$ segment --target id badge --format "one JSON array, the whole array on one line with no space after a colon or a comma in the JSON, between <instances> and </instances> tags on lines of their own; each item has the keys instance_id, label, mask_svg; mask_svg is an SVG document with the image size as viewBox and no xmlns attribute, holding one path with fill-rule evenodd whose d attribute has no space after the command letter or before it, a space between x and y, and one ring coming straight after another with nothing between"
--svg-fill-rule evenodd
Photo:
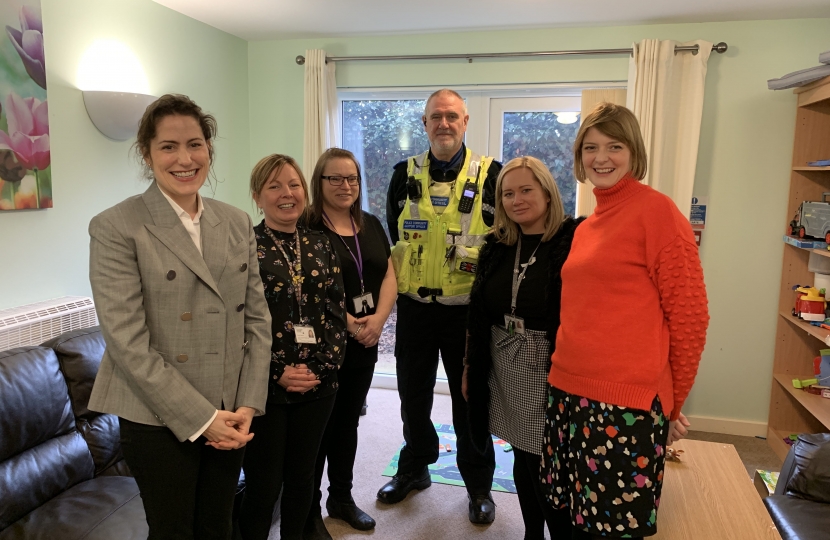
<instances>
[{"instance_id":1,"label":"id badge","mask_svg":"<svg viewBox=\"0 0 830 540\"><path fill-rule=\"evenodd\" d=\"M366 294L355 296L353 299L354 307L356 315L361 313L367 314L369 310L375 307L373 300L372 293L370 292L364 293Z\"/></svg>"},{"instance_id":2,"label":"id badge","mask_svg":"<svg viewBox=\"0 0 830 540\"><path fill-rule=\"evenodd\" d=\"M294 328L295 336L295 340L297 343L308 344L316 344L316 338L313 326L295 325Z\"/></svg>"},{"instance_id":3,"label":"id badge","mask_svg":"<svg viewBox=\"0 0 830 540\"><path fill-rule=\"evenodd\" d=\"M505 327L507 330L509 335L521 334L525 334L525 326L523 318L514 316L509 314L505 314L504 317L505 323Z\"/></svg>"}]
</instances>

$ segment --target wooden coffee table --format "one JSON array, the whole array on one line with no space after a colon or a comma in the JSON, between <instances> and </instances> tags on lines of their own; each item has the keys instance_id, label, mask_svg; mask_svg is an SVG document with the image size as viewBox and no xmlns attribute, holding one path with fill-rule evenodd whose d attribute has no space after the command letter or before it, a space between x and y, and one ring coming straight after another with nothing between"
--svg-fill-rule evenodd
<instances>
[{"instance_id":1,"label":"wooden coffee table","mask_svg":"<svg viewBox=\"0 0 830 540\"><path fill-rule=\"evenodd\" d=\"M780 536L733 445L693 440L683 440L672 446L679 450L684 450L679 462L667 461L657 525L658 533L650 538L657 540L780 540Z\"/></svg>"}]
</instances>

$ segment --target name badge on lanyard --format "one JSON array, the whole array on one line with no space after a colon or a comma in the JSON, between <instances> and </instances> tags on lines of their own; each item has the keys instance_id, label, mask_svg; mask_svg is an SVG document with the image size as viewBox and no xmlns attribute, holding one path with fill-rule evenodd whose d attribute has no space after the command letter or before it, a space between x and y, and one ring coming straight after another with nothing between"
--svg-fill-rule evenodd
<instances>
[{"instance_id":1,"label":"name badge on lanyard","mask_svg":"<svg viewBox=\"0 0 830 540\"><path fill-rule=\"evenodd\" d=\"M342 235L338 233L334 224L324 211L323 216L329 224L331 229L338 235L354 261L357 269L361 288L361 293L353 298L355 314L367 314L370 309L374 308L374 303L372 293L365 290L363 271L364 266L358 233L355 226L354 219L350 217L350 219L356 250L356 255L346 242ZM406 220L404 225L406 228L406 221L420 221L418 220ZM424 221L425 225L428 222Z\"/></svg>"},{"instance_id":2,"label":"name badge on lanyard","mask_svg":"<svg viewBox=\"0 0 830 540\"><path fill-rule=\"evenodd\" d=\"M363 294L353 297L354 309L356 314L368 314L369 310L375 307L372 294L371 292L367 292Z\"/></svg>"},{"instance_id":3,"label":"name badge on lanyard","mask_svg":"<svg viewBox=\"0 0 830 540\"><path fill-rule=\"evenodd\" d=\"M303 344L316 344L316 339L314 329L312 326L302 325L296 325L293 327L295 334L295 342Z\"/></svg>"}]
</instances>

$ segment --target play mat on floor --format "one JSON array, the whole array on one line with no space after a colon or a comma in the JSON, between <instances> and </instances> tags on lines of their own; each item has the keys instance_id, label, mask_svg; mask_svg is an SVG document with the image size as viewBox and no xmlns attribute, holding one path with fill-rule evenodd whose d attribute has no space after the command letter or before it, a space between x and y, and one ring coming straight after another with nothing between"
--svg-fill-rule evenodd
<instances>
[{"instance_id":1,"label":"play mat on floor","mask_svg":"<svg viewBox=\"0 0 830 540\"><path fill-rule=\"evenodd\" d=\"M439 439L439 458L437 462L429 466L432 482L458 486L465 486L455 461L457 449L455 432L452 424L442 424L434 423ZM492 490L504 492L516 493L515 485L512 474L514 458L511 445L505 441L493 436L496 462ZM382 474L390 477L397 473L400 448L393 457L391 461Z\"/></svg>"}]
</instances>

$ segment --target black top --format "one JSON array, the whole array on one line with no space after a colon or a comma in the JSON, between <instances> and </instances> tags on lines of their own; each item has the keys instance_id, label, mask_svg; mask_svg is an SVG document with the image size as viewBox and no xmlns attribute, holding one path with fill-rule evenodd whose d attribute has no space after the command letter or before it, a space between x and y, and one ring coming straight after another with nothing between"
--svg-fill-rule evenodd
<instances>
[{"instance_id":1,"label":"black top","mask_svg":"<svg viewBox=\"0 0 830 540\"><path fill-rule=\"evenodd\" d=\"M526 328L545 332L548 328L548 311L553 307L544 294L539 293L547 289L551 255L551 242L546 242L540 245L542 234L523 235L520 257L520 264L527 263L531 255L538 246L535 256L536 261L528 267L518 292L515 315L524 319ZM504 315L510 313L512 290L512 281L517 245L507 246L503 257L498 260L492 269L488 280L483 290L483 304L491 325L504 325Z\"/></svg>"},{"instance_id":2,"label":"black top","mask_svg":"<svg viewBox=\"0 0 830 540\"><path fill-rule=\"evenodd\" d=\"M265 296L272 319L271 369L269 381L269 402L290 403L312 400L335 393L337 388L337 369L342 362L346 342L344 285L336 255L327 237L318 232L298 227L301 248L302 270L302 322L299 318L297 298L285 257L268 234L264 220L254 228L261 274ZM277 381L283 375L286 365L305 364L323 382L304 394L286 391ZM318 344L296 344L293 326L300 323L313 326ZM270 229L290 260L295 261L295 234Z\"/></svg>"},{"instance_id":3,"label":"black top","mask_svg":"<svg viewBox=\"0 0 830 540\"><path fill-rule=\"evenodd\" d=\"M311 225L312 229L320 230L327 236L338 257L345 287L346 307L348 313L357 318L375 313L380 296L381 285L386 274L391 253L388 239L378 218L371 214L363 212L363 226L357 235L363 262L363 276L365 291L372 293L375 308L371 308L365 313L356 313L353 298L361 294L360 280L356 262L352 256L358 257L355 240L351 230L341 231L342 237L324 225L322 221ZM357 368L372 365L378 361L378 345L368 348L348 336L345 358L343 364L343 368Z\"/></svg>"},{"instance_id":4,"label":"black top","mask_svg":"<svg viewBox=\"0 0 830 540\"><path fill-rule=\"evenodd\" d=\"M495 240L494 234L489 234L480 252L475 281L471 290L468 317L467 359L468 363L468 418L473 445L481 452L489 442L489 413L490 399L489 380L492 363L490 348L492 324L504 325L504 313L509 312L512 279L504 274L505 270L512 273L515 259L516 246L508 246ZM545 331L551 348L546 354L553 352L560 321L561 269L569 253L575 230L584 217L577 220L567 217L559 230L549 241L542 244L536 254L537 260L527 271L527 278L519 290L516 315L524 317L528 328ZM531 238L523 237L521 262L526 262L533 248L541 240L540 236L530 242Z\"/></svg>"},{"instance_id":5,"label":"black top","mask_svg":"<svg viewBox=\"0 0 830 540\"><path fill-rule=\"evenodd\" d=\"M387 223L390 239L394 245L398 240L398 219L402 212L407 200L407 165L408 159L395 164L387 195ZM482 217L484 222L488 227L493 225L495 208L495 190L497 177L502 167L501 162L493 161L488 169L482 191ZM456 167L451 171L438 171L443 163L432 164L434 158L430 152L430 178L437 182L449 182L454 181L463 166L464 160L454 159L447 163ZM466 147L462 144L461 152L466 152Z\"/></svg>"}]
</instances>

